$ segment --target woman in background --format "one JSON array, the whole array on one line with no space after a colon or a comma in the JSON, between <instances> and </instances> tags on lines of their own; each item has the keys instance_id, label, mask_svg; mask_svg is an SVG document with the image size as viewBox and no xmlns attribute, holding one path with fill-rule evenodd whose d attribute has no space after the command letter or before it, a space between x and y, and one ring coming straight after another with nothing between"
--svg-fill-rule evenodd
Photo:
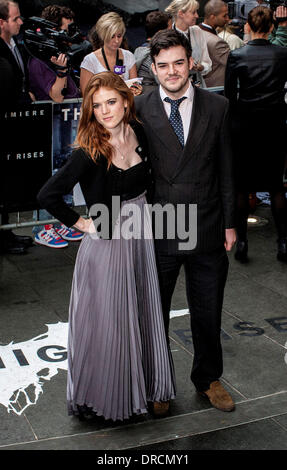
<instances>
[{"instance_id":1,"label":"woman in background","mask_svg":"<svg viewBox=\"0 0 287 470\"><path fill-rule=\"evenodd\" d=\"M234 26L230 23L223 27L219 27L216 29L219 37L227 42L230 48L230 50L233 50L244 46L245 42L236 34L235 35L235 30Z\"/></svg>"},{"instance_id":2,"label":"woman in background","mask_svg":"<svg viewBox=\"0 0 287 470\"><path fill-rule=\"evenodd\" d=\"M149 402L155 415L165 415L169 408L169 400L175 398L175 382L171 355L166 344L149 210L147 211L145 192L150 186L151 178L147 146L142 126L136 121L133 95L122 79L112 72L102 72L92 77L85 89L76 143L77 147L65 165L46 184L39 193L39 202L57 218L69 226L73 226L85 233L77 255L71 293L69 317L67 413L83 417L102 416L106 419L119 420L127 419L134 414L146 413ZM96 230L92 218L85 219L64 203L62 196L70 191L79 181L88 209L97 212L95 205L100 204L108 209L109 219L101 222L101 231ZM125 221L131 209L134 215L132 221L136 233L131 236L130 227ZM114 198L120 200L118 212L114 215Z\"/></svg>"},{"instance_id":3,"label":"woman in background","mask_svg":"<svg viewBox=\"0 0 287 470\"><path fill-rule=\"evenodd\" d=\"M287 117L284 86L287 80L287 49L270 43L268 38L273 28L273 12L268 7L254 7L248 14L247 27L252 39L244 47L231 51L227 61L225 81L225 94L230 103L235 161L235 177L238 197L237 208L237 248L234 257L239 261L244 262L248 261L247 220L249 209L249 192L268 191L270 195L272 212L278 235L278 246L277 259L287 263L287 207L283 182L283 175L287 153L286 148L286 117Z\"/></svg>"},{"instance_id":4,"label":"woman in background","mask_svg":"<svg viewBox=\"0 0 287 470\"><path fill-rule=\"evenodd\" d=\"M80 83L81 91L83 95L86 86L91 76L103 71L116 71L125 81L137 77L137 73L134 55L129 51L120 47L122 43L126 29L122 19L116 12L110 12L100 17L96 24L96 32L99 39L103 42L103 46L92 52L85 57L81 64Z\"/></svg>"}]
</instances>

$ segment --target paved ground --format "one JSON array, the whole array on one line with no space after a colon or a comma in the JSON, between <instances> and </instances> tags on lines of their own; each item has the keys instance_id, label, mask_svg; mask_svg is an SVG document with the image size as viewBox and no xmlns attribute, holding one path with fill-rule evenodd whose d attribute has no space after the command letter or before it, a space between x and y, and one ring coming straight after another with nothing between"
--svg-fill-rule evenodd
<instances>
[{"instance_id":1,"label":"paved ground","mask_svg":"<svg viewBox=\"0 0 287 470\"><path fill-rule=\"evenodd\" d=\"M287 266L276 261L276 237L269 207L258 206L256 215L270 222L249 229L250 261L248 265L238 264L230 254L230 268L224 303L222 329L222 342L224 354L224 374L222 380L236 401L236 410L231 413L224 413L212 408L205 399L197 396L189 378L193 349L189 326L189 315L185 314L186 302L183 275L179 279L171 308L181 314L171 320L171 345L176 369L178 393L169 417L156 420L149 416L121 424L101 421L84 423L73 417L67 417L65 401L66 369L65 343L66 339L68 302L74 262L78 244L59 251L37 246L32 247L26 256L3 256L0 289L0 449L17 450L126 450L156 451L207 450L287 450ZM18 232L30 234L30 228L18 230Z\"/></svg>"}]
</instances>

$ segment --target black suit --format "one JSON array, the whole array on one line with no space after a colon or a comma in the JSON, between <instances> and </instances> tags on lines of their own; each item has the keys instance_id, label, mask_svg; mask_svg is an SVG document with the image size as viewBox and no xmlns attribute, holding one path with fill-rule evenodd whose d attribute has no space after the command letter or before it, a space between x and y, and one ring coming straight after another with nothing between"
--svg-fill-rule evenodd
<instances>
[{"instance_id":1,"label":"black suit","mask_svg":"<svg viewBox=\"0 0 287 470\"><path fill-rule=\"evenodd\" d=\"M1 110L3 110L20 105L32 103L28 93L28 75L26 67L26 59L24 51L15 41L22 58L24 66L24 74L17 62L13 54L4 40L0 37L0 94Z\"/></svg>"},{"instance_id":2,"label":"black suit","mask_svg":"<svg viewBox=\"0 0 287 470\"><path fill-rule=\"evenodd\" d=\"M218 379L222 373L222 355L220 341L220 326L224 287L228 268L228 261L224 246L225 228L234 228L234 195L232 169L232 157L229 136L228 101L222 97L198 88L194 88L194 98L190 129L186 143L183 150L169 122L160 97L159 90L154 90L150 94L139 96L136 100L137 113L144 126L149 141L155 184L154 203L186 204L186 221L188 225L188 204L197 204L197 244L195 249L183 251L179 247L179 240L155 240L164 317L167 334L171 299L181 265L185 266L188 302L191 314L191 324L195 354L191 377L197 389L202 391L208 389L211 382Z\"/></svg>"},{"instance_id":3,"label":"black suit","mask_svg":"<svg viewBox=\"0 0 287 470\"><path fill-rule=\"evenodd\" d=\"M286 92L284 88L287 81L287 48L274 45L264 39L254 39L242 48L231 51L228 60L226 69L225 94L230 103L236 172L236 181L238 189L246 193L260 191L283 191L282 175L284 170L286 153L286 130L287 108L284 98ZM239 83L239 96L238 93L238 81ZM265 128L268 134L264 134Z\"/></svg>"},{"instance_id":4,"label":"black suit","mask_svg":"<svg viewBox=\"0 0 287 470\"><path fill-rule=\"evenodd\" d=\"M0 36L0 116L10 109L15 110L14 108L32 103L28 91L28 85L26 63L24 52L14 39L19 52L22 58L24 67L24 74L10 49L4 40ZM11 231L6 231L4 232L0 231L0 248L6 244L7 239L10 241ZM2 211L2 224L7 224L9 221L8 213L6 211ZM21 135L17 135L17 139L21 140Z\"/></svg>"}]
</instances>

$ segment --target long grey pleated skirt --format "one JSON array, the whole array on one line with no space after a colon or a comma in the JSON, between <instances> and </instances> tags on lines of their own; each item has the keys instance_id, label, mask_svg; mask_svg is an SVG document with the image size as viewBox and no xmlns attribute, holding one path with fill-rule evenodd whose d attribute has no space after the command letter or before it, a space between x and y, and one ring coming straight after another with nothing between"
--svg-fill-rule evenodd
<instances>
[{"instance_id":1,"label":"long grey pleated skirt","mask_svg":"<svg viewBox=\"0 0 287 470\"><path fill-rule=\"evenodd\" d=\"M127 419L134 414L147 413L147 402L164 401L175 398L175 383L173 363L170 351L166 344L152 234L150 216L147 209L145 196L141 195L135 199L123 202L112 240L98 239L88 233L84 236L78 251L72 285L69 316L67 400L69 414L78 414L77 405L81 406L85 405L97 415L106 419L119 420ZM137 225L137 236L130 237L130 225L124 213L129 207L137 208L136 214L133 213L133 231Z\"/></svg>"}]
</instances>

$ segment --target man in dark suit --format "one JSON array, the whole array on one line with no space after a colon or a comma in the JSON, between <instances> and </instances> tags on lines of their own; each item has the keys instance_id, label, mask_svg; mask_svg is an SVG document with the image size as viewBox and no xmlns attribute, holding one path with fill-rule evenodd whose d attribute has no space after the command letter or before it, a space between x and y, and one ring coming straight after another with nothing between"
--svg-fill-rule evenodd
<instances>
[{"instance_id":1,"label":"man in dark suit","mask_svg":"<svg viewBox=\"0 0 287 470\"><path fill-rule=\"evenodd\" d=\"M193 86L188 78L192 63L190 44L184 36L173 30L157 32L151 42L152 68L160 83L159 89L135 98L138 117L143 123L149 142L155 183L153 204L170 205L175 208L176 218L176 237L171 239L168 227L164 227L165 235L163 239L157 239L156 232L160 233L155 218L155 240L164 319L167 337L168 333L171 300L180 268L184 266L186 277L186 291L189 305L194 348L194 360L191 375L191 379L199 393L209 398L212 405L221 410L230 411L235 408L232 398L219 381L223 368L220 334L221 316L223 297L228 268L227 251L231 250L236 238L234 228L234 196L232 172L232 158L228 127L228 102L225 98ZM188 227L189 240L183 243L181 235L184 231L177 228L185 221L184 228ZM196 234L192 229L192 220L197 220ZM185 220L177 208L185 207Z\"/></svg>"},{"instance_id":2,"label":"man in dark suit","mask_svg":"<svg viewBox=\"0 0 287 470\"><path fill-rule=\"evenodd\" d=\"M0 45L1 71L0 75L1 85L0 89L1 103L1 109L5 109L5 107L31 103L31 99L28 90L28 85L26 63L24 52L21 47L17 42L15 36L17 36L23 23L17 3L5 0L0 0Z\"/></svg>"},{"instance_id":3,"label":"man in dark suit","mask_svg":"<svg viewBox=\"0 0 287 470\"><path fill-rule=\"evenodd\" d=\"M1 112L5 112L10 108L15 110L15 107L31 103L31 99L28 90L28 84L25 60L22 56L21 49L14 38L14 36L18 35L23 22L20 15L18 4L11 1L4 0L0 0L0 94ZM5 253L16 254L24 254L27 247L32 245L33 241L31 237L15 235L10 229L6 231L0 231L0 251ZM2 224L8 224L8 216L7 212L2 212Z\"/></svg>"}]
</instances>

